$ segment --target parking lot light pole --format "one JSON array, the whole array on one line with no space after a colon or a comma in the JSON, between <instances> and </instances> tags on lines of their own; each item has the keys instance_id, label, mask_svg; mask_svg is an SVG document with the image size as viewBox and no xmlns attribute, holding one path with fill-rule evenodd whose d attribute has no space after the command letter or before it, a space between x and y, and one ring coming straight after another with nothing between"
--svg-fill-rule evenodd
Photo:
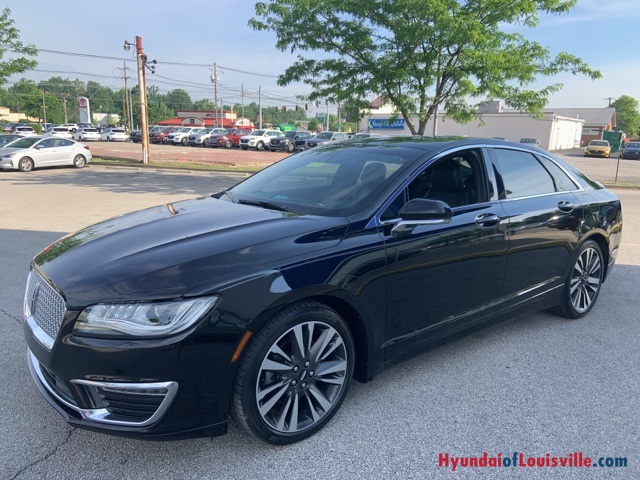
<instances>
[{"instance_id":1,"label":"parking lot light pole","mask_svg":"<svg viewBox=\"0 0 640 480\"><path fill-rule=\"evenodd\" d=\"M140 122L142 153L142 163L146 164L150 162L149 145L148 114L146 90L145 69L147 57L143 50L141 36L136 36L135 41L137 62L138 84L140 103ZM124 47L124 51L129 51L132 44L125 40Z\"/></svg>"}]
</instances>

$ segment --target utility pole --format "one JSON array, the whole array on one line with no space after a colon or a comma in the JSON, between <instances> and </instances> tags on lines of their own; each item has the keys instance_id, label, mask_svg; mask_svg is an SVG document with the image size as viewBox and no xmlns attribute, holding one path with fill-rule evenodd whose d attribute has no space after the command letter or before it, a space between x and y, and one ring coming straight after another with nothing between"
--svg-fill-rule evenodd
<instances>
[{"instance_id":1,"label":"utility pole","mask_svg":"<svg viewBox=\"0 0 640 480\"><path fill-rule=\"evenodd\" d=\"M262 129L262 112L261 93L261 87L259 87L259 125L259 129Z\"/></svg>"},{"instance_id":2,"label":"utility pole","mask_svg":"<svg viewBox=\"0 0 640 480\"><path fill-rule=\"evenodd\" d=\"M43 107L43 121L45 129L47 128L46 106L45 99L45 91L42 91Z\"/></svg>"},{"instance_id":3,"label":"utility pole","mask_svg":"<svg viewBox=\"0 0 640 480\"><path fill-rule=\"evenodd\" d=\"M68 117L67 108L66 97L67 96L63 97L63 102L64 114L65 124L69 123L68 122Z\"/></svg>"},{"instance_id":4,"label":"utility pole","mask_svg":"<svg viewBox=\"0 0 640 480\"><path fill-rule=\"evenodd\" d=\"M218 79L217 72L217 64L214 62L213 72L213 76L212 80L214 84L214 126L216 127L220 126L218 125L217 94Z\"/></svg>"},{"instance_id":5,"label":"utility pole","mask_svg":"<svg viewBox=\"0 0 640 480\"><path fill-rule=\"evenodd\" d=\"M149 145L148 116L148 112L146 88L145 68L149 68L153 72L154 66L147 67L147 57L143 50L142 39L140 36L136 36L135 39L137 62L138 84L140 101L140 122L142 153L142 162L146 164L150 162ZM124 46L124 50L129 51L132 44L125 40ZM156 64L155 60L150 64Z\"/></svg>"},{"instance_id":6,"label":"utility pole","mask_svg":"<svg viewBox=\"0 0 640 480\"><path fill-rule=\"evenodd\" d=\"M128 80L126 61L123 60L123 73L125 93L123 103L124 108L123 109L123 114L125 123L128 123L130 117L128 113L131 112L132 106L129 102L128 93L127 78ZM133 128L132 121L129 125L129 133Z\"/></svg>"},{"instance_id":7,"label":"utility pole","mask_svg":"<svg viewBox=\"0 0 640 480\"><path fill-rule=\"evenodd\" d=\"M327 108L326 119L326 131L329 131L329 100L327 99L325 100Z\"/></svg>"},{"instance_id":8,"label":"utility pole","mask_svg":"<svg viewBox=\"0 0 640 480\"><path fill-rule=\"evenodd\" d=\"M608 97L604 99L607 100L608 100L608 108L611 108L612 100L614 100L614 97Z\"/></svg>"},{"instance_id":9,"label":"utility pole","mask_svg":"<svg viewBox=\"0 0 640 480\"><path fill-rule=\"evenodd\" d=\"M242 126L244 126L244 93L243 84L241 84L241 112L242 122Z\"/></svg>"}]
</instances>

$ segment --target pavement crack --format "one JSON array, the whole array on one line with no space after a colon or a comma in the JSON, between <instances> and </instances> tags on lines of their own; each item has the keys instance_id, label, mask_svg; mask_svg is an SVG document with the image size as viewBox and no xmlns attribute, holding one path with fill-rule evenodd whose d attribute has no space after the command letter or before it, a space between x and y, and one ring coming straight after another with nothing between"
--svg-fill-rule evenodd
<instances>
[{"instance_id":1,"label":"pavement crack","mask_svg":"<svg viewBox=\"0 0 640 480\"><path fill-rule=\"evenodd\" d=\"M22 321L22 319L14 316L5 310L0 308L0 313L2 313L16 321L16 322L21 323Z\"/></svg>"},{"instance_id":2,"label":"pavement crack","mask_svg":"<svg viewBox=\"0 0 640 480\"><path fill-rule=\"evenodd\" d=\"M57 453L59 449L67 444L71 438L76 429L75 427L70 427L65 438L57 444L53 450L48 453L42 458L38 459L27 465L17 472L11 479L12 480L16 479L25 472L31 468L37 465L46 461L51 457Z\"/></svg>"}]
</instances>

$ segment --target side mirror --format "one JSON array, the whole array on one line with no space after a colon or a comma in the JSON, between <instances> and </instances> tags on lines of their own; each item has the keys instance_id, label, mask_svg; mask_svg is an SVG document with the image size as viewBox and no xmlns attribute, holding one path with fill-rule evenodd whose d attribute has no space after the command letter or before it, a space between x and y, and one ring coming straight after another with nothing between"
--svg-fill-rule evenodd
<instances>
[{"instance_id":1,"label":"side mirror","mask_svg":"<svg viewBox=\"0 0 640 480\"><path fill-rule=\"evenodd\" d=\"M406 203L399 212L401 220L392 230L392 236L399 236L411 233L418 225L433 225L449 223L453 216L452 210L446 203L439 200L434 200L418 198Z\"/></svg>"}]
</instances>

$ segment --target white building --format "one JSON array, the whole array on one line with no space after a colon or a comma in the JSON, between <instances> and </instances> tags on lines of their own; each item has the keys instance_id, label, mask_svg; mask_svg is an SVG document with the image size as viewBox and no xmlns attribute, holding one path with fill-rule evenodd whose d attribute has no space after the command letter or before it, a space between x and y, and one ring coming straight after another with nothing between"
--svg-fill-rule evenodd
<instances>
[{"instance_id":1,"label":"white building","mask_svg":"<svg viewBox=\"0 0 640 480\"><path fill-rule=\"evenodd\" d=\"M444 118L444 112L439 112L435 127L436 136L453 136L495 138L505 138L511 141L518 141L524 137L537 138L544 149L549 150L561 150L579 148L585 119L558 115L552 111L546 111L542 118L537 119L526 113L518 111L504 109L502 102L488 102L482 109L478 118L466 124L460 124L450 119ZM377 99L372 102L372 108L369 114L365 115L358 124L358 132L374 132L386 135L411 135L410 131L406 126L404 119L398 117L392 125L388 120L392 118L392 106L381 104L381 100ZM432 135L434 131L433 118L428 123L425 131L425 135ZM417 125L417 117L411 120Z\"/></svg>"}]
</instances>

